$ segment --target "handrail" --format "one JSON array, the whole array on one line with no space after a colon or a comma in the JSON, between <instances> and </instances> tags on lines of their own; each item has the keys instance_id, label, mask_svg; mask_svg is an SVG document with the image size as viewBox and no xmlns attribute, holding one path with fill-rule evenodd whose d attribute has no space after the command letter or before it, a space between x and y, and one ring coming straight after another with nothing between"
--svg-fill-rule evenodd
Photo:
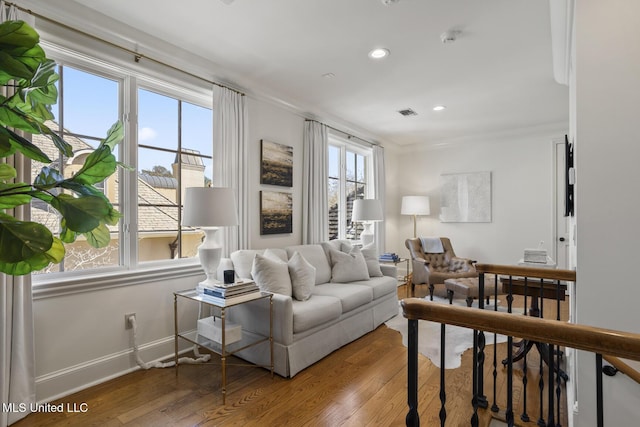
<instances>
[{"instance_id":1,"label":"handrail","mask_svg":"<svg viewBox=\"0 0 640 427\"><path fill-rule=\"evenodd\" d=\"M636 382L640 384L640 372L629 365L615 356L611 356L607 354L608 355L603 355L603 358L619 371L623 373Z\"/></svg>"},{"instance_id":2,"label":"handrail","mask_svg":"<svg viewBox=\"0 0 640 427\"><path fill-rule=\"evenodd\" d=\"M538 278L556 280L561 280L575 282L576 280L576 270L555 269L534 267L487 264L476 264L475 266L477 273L488 273L501 275L518 276L533 278Z\"/></svg>"},{"instance_id":3,"label":"handrail","mask_svg":"<svg viewBox=\"0 0 640 427\"><path fill-rule=\"evenodd\" d=\"M489 310L472 309L468 308L441 304L417 298L409 298L401 301L404 317L410 320L417 320L421 319L473 329L497 333L510 336L516 336L521 338L603 354L640 361L640 334L612 330L529 316L517 315Z\"/></svg>"}]
</instances>

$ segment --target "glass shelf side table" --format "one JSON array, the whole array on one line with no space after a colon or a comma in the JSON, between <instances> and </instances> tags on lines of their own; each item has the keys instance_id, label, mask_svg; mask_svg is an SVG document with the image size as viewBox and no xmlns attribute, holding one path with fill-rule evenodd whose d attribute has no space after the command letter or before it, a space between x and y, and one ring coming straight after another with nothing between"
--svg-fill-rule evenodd
<instances>
[{"instance_id":1,"label":"glass shelf side table","mask_svg":"<svg viewBox=\"0 0 640 427\"><path fill-rule=\"evenodd\" d=\"M220 356L221 376L221 386L223 405L226 404L226 366L236 366L259 367L270 369L272 379L274 371L273 352L273 310L272 293L262 292L254 298L244 301L221 303L208 297L194 289L187 290L174 292L175 369L177 377L179 362L179 339L185 340L193 344L207 349ZM227 344L227 329L226 325L228 313L233 307L260 300L269 305L269 336L254 331L242 330L240 339ZM187 302L198 303L214 307L214 316L220 323L220 340L211 339L202 335L198 334L198 330L180 331L178 323L178 300L183 300ZM247 348L257 345L269 341L270 351L269 366L246 363L228 363L227 358Z\"/></svg>"}]
</instances>

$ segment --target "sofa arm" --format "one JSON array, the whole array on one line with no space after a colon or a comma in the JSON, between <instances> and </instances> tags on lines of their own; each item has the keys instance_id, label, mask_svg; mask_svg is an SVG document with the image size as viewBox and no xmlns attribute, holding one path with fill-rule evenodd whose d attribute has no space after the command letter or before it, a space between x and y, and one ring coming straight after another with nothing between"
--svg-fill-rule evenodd
<instances>
[{"instance_id":1,"label":"sofa arm","mask_svg":"<svg viewBox=\"0 0 640 427\"><path fill-rule=\"evenodd\" d=\"M241 324L243 329L255 332L265 336L269 335L269 307L266 300L258 300L249 302L232 307L229 311L229 317L232 322ZM293 340L293 321L292 298L279 294L273 294L273 341L285 345L291 344Z\"/></svg>"},{"instance_id":2,"label":"sofa arm","mask_svg":"<svg viewBox=\"0 0 640 427\"><path fill-rule=\"evenodd\" d=\"M383 275L395 278L397 277L397 268L395 265L387 264L380 264L380 268Z\"/></svg>"}]
</instances>

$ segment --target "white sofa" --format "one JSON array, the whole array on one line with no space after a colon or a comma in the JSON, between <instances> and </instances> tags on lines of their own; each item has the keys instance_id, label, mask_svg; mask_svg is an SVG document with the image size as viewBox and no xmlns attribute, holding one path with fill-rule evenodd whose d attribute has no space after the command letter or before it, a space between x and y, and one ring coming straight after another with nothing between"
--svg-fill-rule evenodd
<instances>
[{"instance_id":1,"label":"white sofa","mask_svg":"<svg viewBox=\"0 0 640 427\"><path fill-rule=\"evenodd\" d=\"M398 313L396 267L391 265L381 265L370 256L366 263L375 262L374 271L378 266L383 275L345 283L332 282L332 260L330 246L347 254L352 247L343 241L332 241L324 244L299 245L273 250L283 261L288 260L297 252L315 268L315 282L309 299L302 301L290 296L273 293L273 325L274 371L284 377L291 377L334 351L373 330ZM240 305L229 310L229 321L243 325L243 334L253 331L268 335L268 305L258 301ZM264 254L265 250L240 250L231 254L230 258L222 258L218 272L227 269L234 269L237 277L244 278L252 277L251 272L256 254ZM266 342L237 353L245 360L262 365L269 365L269 346Z\"/></svg>"}]
</instances>

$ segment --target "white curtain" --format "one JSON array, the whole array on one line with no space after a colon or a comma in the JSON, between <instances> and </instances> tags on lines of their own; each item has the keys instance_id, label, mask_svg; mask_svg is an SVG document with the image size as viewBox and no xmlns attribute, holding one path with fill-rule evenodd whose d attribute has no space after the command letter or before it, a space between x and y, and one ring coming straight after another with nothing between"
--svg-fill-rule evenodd
<instances>
[{"instance_id":1,"label":"white curtain","mask_svg":"<svg viewBox=\"0 0 640 427\"><path fill-rule=\"evenodd\" d=\"M379 199L384 212L386 209L386 196L385 185L386 187L384 148L376 145L377 146L373 146L373 174L375 193L375 199ZM374 230L376 238L377 249L380 254L384 253L386 245L385 225L386 221L374 223Z\"/></svg>"},{"instance_id":2,"label":"white curtain","mask_svg":"<svg viewBox=\"0 0 640 427\"><path fill-rule=\"evenodd\" d=\"M10 276L0 273L0 313L2 320L0 324L0 392L3 409L0 413L0 426L4 427L13 423L28 415L28 407L36 401L35 394L35 353L31 280L31 276ZM5 160L18 171L16 181L31 182L30 161L19 154ZM21 19L33 26L35 21L32 16L20 12L13 6L7 6L4 1L0 1L0 21ZM23 206L13 211L14 217L25 220L29 220L29 213L28 206ZM16 409L21 403L26 405L27 411L13 410L5 411L13 404Z\"/></svg>"},{"instance_id":3,"label":"white curtain","mask_svg":"<svg viewBox=\"0 0 640 427\"><path fill-rule=\"evenodd\" d=\"M248 193L247 164L247 141L248 115L246 99L244 95L230 89L214 85L213 90L214 125L214 187L229 187L235 189L239 225L235 227L228 227L215 235L222 235L223 256L227 256L233 251L249 247Z\"/></svg>"},{"instance_id":4,"label":"white curtain","mask_svg":"<svg viewBox=\"0 0 640 427\"><path fill-rule=\"evenodd\" d=\"M303 200L302 225L303 229L302 244L317 243L328 240L328 214L327 181L328 132L326 125L313 121L305 121L303 140Z\"/></svg>"}]
</instances>

